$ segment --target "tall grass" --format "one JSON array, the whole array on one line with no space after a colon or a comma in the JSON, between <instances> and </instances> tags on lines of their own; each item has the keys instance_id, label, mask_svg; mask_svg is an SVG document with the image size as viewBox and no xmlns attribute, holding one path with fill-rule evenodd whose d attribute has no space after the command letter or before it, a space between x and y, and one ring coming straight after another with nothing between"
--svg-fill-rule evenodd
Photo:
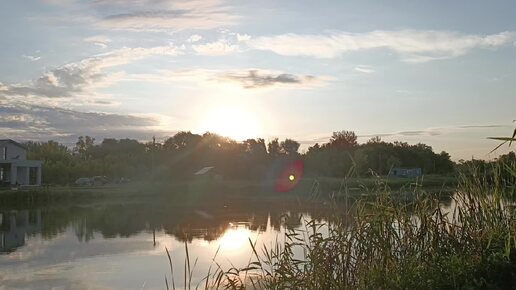
<instances>
[{"instance_id":1,"label":"tall grass","mask_svg":"<svg viewBox=\"0 0 516 290\"><path fill-rule=\"evenodd\" d=\"M357 200L345 209L335 206L326 222L304 221L304 229L287 227L284 243L277 242L274 246L268 247L249 241L253 255L247 267L224 269L213 259L216 270L206 276L202 286L206 289L516 289L516 211L513 203L506 199L508 191L514 191L514 186L501 179L503 169L497 168L495 176L489 179L473 176L462 175L456 193L452 196L451 206L445 207L438 199L427 194L418 187L414 187L414 200L401 203L392 197L393 192L380 182L375 190L377 197L372 201ZM516 172L514 164L506 170Z\"/></svg>"}]
</instances>

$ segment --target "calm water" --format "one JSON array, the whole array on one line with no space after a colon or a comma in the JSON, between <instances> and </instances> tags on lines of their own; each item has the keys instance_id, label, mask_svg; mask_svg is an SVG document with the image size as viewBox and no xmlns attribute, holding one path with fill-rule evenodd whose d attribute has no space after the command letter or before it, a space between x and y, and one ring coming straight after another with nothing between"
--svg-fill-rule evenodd
<instances>
[{"instance_id":1,"label":"calm water","mask_svg":"<svg viewBox=\"0 0 516 290\"><path fill-rule=\"evenodd\" d=\"M0 210L0 289L165 289L164 275L171 279L165 247L169 248L174 266L176 286L182 286L185 255L185 241L188 245L192 262L198 258L193 280L199 282L207 272L213 256L220 246L217 261L228 268L230 260L237 268L247 265L252 253L247 239L258 240L258 244L270 245L283 239L285 224L288 223L295 227L302 227L303 218L317 217L313 210L299 207L290 203L271 202L262 204L231 204L200 208L172 205L164 201L139 201L121 203L116 201L98 204L44 206L36 208L7 208Z\"/></svg>"}]
</instances>

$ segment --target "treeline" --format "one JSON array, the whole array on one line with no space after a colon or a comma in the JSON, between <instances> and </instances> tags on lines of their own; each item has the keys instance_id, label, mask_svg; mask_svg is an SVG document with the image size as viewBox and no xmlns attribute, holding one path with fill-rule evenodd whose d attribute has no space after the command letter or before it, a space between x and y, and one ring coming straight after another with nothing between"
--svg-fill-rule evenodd
<instances>
[{"instance_id":1,"label":"treeline","mask_svg":"<svg viewBox=\"0 0 516 290\"><path fill-rule=\"evenodd\" d=\"M459 160L456 166L457 170L463 173L464 177L469 177L473 180L487 181L488 183L502 182L515 189L516 181L516 152L511 152L499 156L496 160L488 161L478 159L464 160Z\"/></svg>"},{"instance_id":2,"label":"treeline","mask_svg":"<svg viewBox=\"0 0 516 290\"><path fill-rule=\"evenodd\" d=\"M49 184L64 184L72 182L79 177L106 176L113 180L124 177L134 179L183 179L192 177L195 172L206 166L214 166L217 173L227 178L257 179L271 177L286 163L295 160L303 159L306 174L314 176L342 177L351 174L355 176L367 176L372 173L386 175L392 167L421 167L424 174L447 173L454 171L454 165L447 152L434 153L431 147L424 144L409 145L403 142L386 143L378 137L373 138L363 144L358 144L356 134L351 131L334 132L328 143L309 147L306 152L299 153L300 143L291 139L280 140L274 139L268 142L260 138L239 142L211 133L200 135L189 132L180 132L160 143L152 141L144 143L130 139L105 139L97 144L95 139L88 136L79 137L73 149L54 141L25 143L29 151L29 158L44 161L43 170L43 182Z\"/></svg>"}]
</instances>

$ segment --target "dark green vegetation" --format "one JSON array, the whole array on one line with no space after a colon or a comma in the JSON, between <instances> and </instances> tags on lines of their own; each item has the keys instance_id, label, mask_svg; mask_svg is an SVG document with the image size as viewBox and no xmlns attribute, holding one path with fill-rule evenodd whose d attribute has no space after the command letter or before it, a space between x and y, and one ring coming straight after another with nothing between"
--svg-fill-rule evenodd
<instances>
[{"instance_id":1,"label":"dark green vegetation","mask_svg":"<svg viewBox=\"0 0 516 290\"><path fill-rule=\"evenodd\" d=\"M366 177L375 174L386 175L392 167L421 167L424 174L443 174L453 172L455 166L446 152L434 153L431 147L423 144L411 145L402 142L386 143L375 137L363 144L358 144L356 135L350 131L334 132L328 143L322 145L316 144L303 153L299 153L300 142L289 139L282 141L275 139L266 144L265 139L251 139L239 142L214 134L208 133L201 135L181 131L161 144L152 142L144 143L128 139L105 139L98 145L92 137L80 137L72 150L54 141L25 143L29 150L30 159L43 160L43 183L48 184L70 184L80 177L105 176L114 180L124 177L136 180L159 180L182 179L192 177L193 173L206 166L214 166L217 173L227 179L236 179L259 180L273 177L282 164L297 159L304 160L306 174L315 177L335 177L339 178L349 175L351 170L354 177Z\"/></svg>"},{"instance_id":2,"label":"dark green vegetation","mask_svg":"<svg viewBox=\"0 0 516 290\"><path fill-rule=\"evenodd\" d=\"M208 273L201 287L215 289L516 289L516 215L514 183L508 183L503 172L516 178L516 163L510 163L493 169L491 178L480 178L469 175L461 175L460 183L447 208L439 199L415 187L413 200L405 202L393 199L392 190L379 181L375 190L376 196L375 201L369 202L360 199L344 210L336 203L325 223L314 219L306 221L304 230L289 226L285 236L285 242L274 245L258 245L252 241L248 241L253 253L248 265L242 268L222 268L214 261L213 270ZM335 197L347 196L347 190L336 192ZM191 265L188 259L184 265Z\"/></svg>"},{"instance_id":3,"label":"dark green vegetation","mask_svg":"<svg viewBox=\"0 0 516 290\"><path fill-rule=\"evenodd\" d=\"M375 138L364 144L358 144L353 132L336 132L328 144L312 146L305 154L298 154L299 144L292 140L266 142L261 139L236 142L211 134L197 135L182 131L162 144L143 144L133 140L105 140L96 146L91 138L81 139L72 152L56 143L29 144L34 159L44 159L49 172L55 171L56 183L68 183L78 176L103 175L163 182L138 182L120 186L82 189L52 188L45 193L28 191L0 194L0 203L15 199L25 204L47 203L59 200L72 204L83 198L100 197L103 204L117 204L131 196L135 200L146 195L156 201L155 207L123 206L121 219L110 218L111 208L98 212L74 208L70 215L91 214L93 221L76 234L87 240L88 233L99 229L104 221L119 221L101 232L106 235L130 235L142 229L162 229L185 242L187 259L183 264L170 266L185 267L184 285L189 286L195 266L195 254L188 253L188 243L196 233L187 229L196 219L191 213L200 208L205 213L224 212L229 208L246 209L265 208L288 228L284 240L272 245L261 245L249 240L251 255L248 266L225 268L217 264L216 252L212 267L201 283L190 287L241 289L516 289L516 209L515 205L516 155L511 152L492 162L475 160L452 163L446 153L436 154L426 144L410 145L403 143L387 143ZM268 183L275 178L266 174L274 171L278 164L295 159L304 159L307 175L292 192L276 194ZM392 166L421 167L426 174L423 179L382 179ZM293 210L285 217L279 217L281 209L288 208L299 199L306 200L309 207L318 209L317 214L310 212L312 219L304 221L298 211ZM194 172L205 166L215 166L224 178L222 182L190 179ZM206 233L208 239L219 237L226 226L222 223ZM189 226L160 224L160 220L182 220ZM453 190L447 201L443 203L443 189ZM426 185L437 186L439 190L430 192ZM145 223L132 218L146 215ZM168 208L160 208L159 204L175 205ZM169 274L167 286L174 287ZM454 171L459 174L444 175Z\"/></svg>"}]
</instances>

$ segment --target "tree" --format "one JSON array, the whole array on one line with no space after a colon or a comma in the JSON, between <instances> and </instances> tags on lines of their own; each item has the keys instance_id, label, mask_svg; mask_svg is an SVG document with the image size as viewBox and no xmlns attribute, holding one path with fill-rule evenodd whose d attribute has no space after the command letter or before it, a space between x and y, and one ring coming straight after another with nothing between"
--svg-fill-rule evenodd
<instances>
[{"instance_id":1,"label":"tree","mask_svg":"<svg viewBox=\"0 0 516 290\"><path fill-rule=\"evenodd\" d=\"M88 136L82 137L84 136L80 136L77 141L73 150L75 153L79 154L80 158L87 159L88 157L88 152L94 145L95 138Z\"/></svg>"},{"instance_id":2,"label":"tree","mask_svg":"<svg viewBox=\"0 0 516 290\"><path fill-rule=\"evenodd\" d=\"M259 139L249 139L245 140L242 142L245 148L246 153L257 156L265 156L267 153L266 145L265 144L265 140L261 138L257 138Z\"/></svg>"},{"instance_id":3,"label":"tree","mask_svg":"<svg viewBox=\"0 0 516 290\"><path fill-rule=\"evenodd\" d=\"M380 136L375 136L371 138L367 141L367 144L379 144L383 142Z\"/></svg>"},{"instance_id":4,"label":"tree","mask_svg":"<svg viewBox=\"0 0 516 290\"><path fill-rule=\"evenodd\" d=\"M341 130L343 131L333 132L332 136L330 139L329 145L332 147L336 147L340 149L351 149L357 146L358 145L357 141L357 137L355 133L352 131Z\"/></svg>"},{"instance_id":5,"label":"tree","mask_svg":"<svg viewBox=\"0 0 516 290\"><path fill-rule=\"evenodd\" d=\"M279 143L278 138L275 138L268 143L267 147L269 156L273 157L274 158L280 155L281 151L281 147Z\"/></svg>"},{"instance_id":6,"label":"tree","mask_svg":"<svg viewBox=\"0 0 516 290\"><path fill-rule=\"evenodd\" d=\"M281 152L289 156L294 156L299 154L298 152L299 146L300 148L300 143L294 140L286 138L288 139L286 139L280 143L280 152Z\"/></svg>"},{"instance_id":7,"label":"tree","mask_svg":"<svg viewBox=\"0 0 516 290\"><path fill-rule=\"evenodd\" d=\"M314 154L320 150L321 148L321 146L318 143L314 144L315 145L309 147L307 151L306 155L310 155Z\"/></svg>"},{"instance_id":8,"label":"tree","mask_svg":"<svg viewBox=\"0 0 516 290\"><path fill-rule=\"evenodd\" d=\"M200 142L202 137L200 135L194 134L189 131L181 131L166 140L165 141L163 146L165 150L177 150L192 149L196 147Z\"/></svg>"},{"instance_id":9,"label":"tree","mask_svg":"<svg viewBox=\"0 0 516 290\"><path fill-rule=\"evenodd\" d=\"M368 157L365 149L359 149L354 152L353 160L356 167L356 171L359 175L362 174L366 173L370 168L368 168Z\"/></svg>"}]
</instances>

